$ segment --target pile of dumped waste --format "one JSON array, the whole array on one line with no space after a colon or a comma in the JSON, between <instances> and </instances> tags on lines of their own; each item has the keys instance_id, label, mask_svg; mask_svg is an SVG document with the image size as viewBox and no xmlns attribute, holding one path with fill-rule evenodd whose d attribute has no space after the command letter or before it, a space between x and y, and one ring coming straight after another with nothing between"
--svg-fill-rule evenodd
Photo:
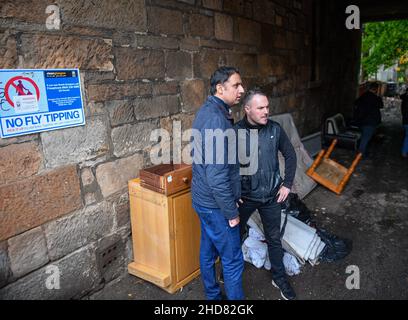
<instances>
[{"instance_id":1,"label":"pile of dumped waste","mask_svg":"<svg viewBox=\"0 0 408 320\"><path fill-rule=\"evenodd\" d=\"M285 252L284 253L283 261L288 275L294 275L300 273L301 266L308 262L313 266L323 262L332 262L346 257L352 251L352 241L348 239L344 239L331 234L322 228L317 227L315 222L312 219L311 212L295 193L290 193L286 201L282 204L281 235L282 246ZM244 260L254 265L258 268L265 267L268 271L271 268L261 220L258 212L254 212L248 222L248 230L246 238L243 243L242 248Z\"/></svg>"}]
</instances>

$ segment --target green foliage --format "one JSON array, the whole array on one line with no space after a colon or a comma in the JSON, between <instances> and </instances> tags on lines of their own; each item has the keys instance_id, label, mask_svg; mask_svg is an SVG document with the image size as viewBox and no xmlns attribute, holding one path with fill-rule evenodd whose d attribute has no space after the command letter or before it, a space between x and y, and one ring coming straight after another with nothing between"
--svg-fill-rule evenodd
<instances>
[{"instance_id":1,"label":"green foliage","mask_svg":"<svg viewBox=\"0 0 408 320\"><path fill-rule=\"evenodd\" d=\"M364 30L362 42L362 66L365 73L369 75L372 75L376 73L383 64L385 69L397 63L399 67L399 73L403 75L408 66L408 20L397 20L399 21L394 21L366 23L364 26Z\"/></svg>"}]
</instances>

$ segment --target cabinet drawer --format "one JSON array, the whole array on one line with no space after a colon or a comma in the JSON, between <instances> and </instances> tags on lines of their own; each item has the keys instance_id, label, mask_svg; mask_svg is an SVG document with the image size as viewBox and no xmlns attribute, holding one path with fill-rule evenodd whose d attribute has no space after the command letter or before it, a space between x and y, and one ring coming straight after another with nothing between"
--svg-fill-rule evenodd
<instances>
[{"instance_id":1,"label":"cabinet drawer","mask_svg":"<svg viewBox=\"0 0 408 320\"><path fill-rule=\"evenodd\" d=\"M163 164L140 170L140 174L141 186L148 189L167 195L171 195L177 192L190 188L191 184L192 174L192 169L191 165L179 164Z\"/></svg>"}]
</instances>

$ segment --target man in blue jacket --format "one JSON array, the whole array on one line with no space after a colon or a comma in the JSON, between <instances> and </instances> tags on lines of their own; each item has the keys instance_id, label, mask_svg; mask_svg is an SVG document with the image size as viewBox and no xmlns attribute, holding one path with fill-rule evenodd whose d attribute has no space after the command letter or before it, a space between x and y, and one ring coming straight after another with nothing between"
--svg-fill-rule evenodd
<instances>
[{"instance_id":1,"label":"man in blue jacket","mask_svg":"<svg viewBox=\"0 0 408 320\"><path fill-rule=\"evenodd\" d=\"M193 155L192 198L193 206L200 219L201 227L200 261L201 275L207 299L214 300L222 299L220 287L216 279L215 262L219 255L222 263L225 289L228 299L244 299L242 284L242 275L244 264L241 248L239 223L238 202L240 198L240 189L239 164L235 161L228 161L228 157L236 151L230 149L231 143L227 143L226 132L234 132L232 128L233 122L230 107L238 103L244 92L239 71L232 67L221 67L215 71L210 80L211 94L197 113L192 127L194 132L199 132L199 140L195 135L192 142Z\"/></svg>"}]
</instances>

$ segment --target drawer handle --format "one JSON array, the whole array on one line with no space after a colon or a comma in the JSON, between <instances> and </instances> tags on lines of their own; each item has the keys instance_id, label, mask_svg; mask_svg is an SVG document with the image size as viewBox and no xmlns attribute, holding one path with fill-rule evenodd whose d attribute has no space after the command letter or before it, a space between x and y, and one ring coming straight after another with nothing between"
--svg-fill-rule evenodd
<instances>
[{"instance_id":1,"label":"drawer handle","mask_svg":"<svg viewBox=\"0 0 408 320\"><path fill-rule=\"evenodd\" d=\"M187 177L183 177L182 180L184 183L188 183L189 179Z\"/></svg>"}]
</instances>

